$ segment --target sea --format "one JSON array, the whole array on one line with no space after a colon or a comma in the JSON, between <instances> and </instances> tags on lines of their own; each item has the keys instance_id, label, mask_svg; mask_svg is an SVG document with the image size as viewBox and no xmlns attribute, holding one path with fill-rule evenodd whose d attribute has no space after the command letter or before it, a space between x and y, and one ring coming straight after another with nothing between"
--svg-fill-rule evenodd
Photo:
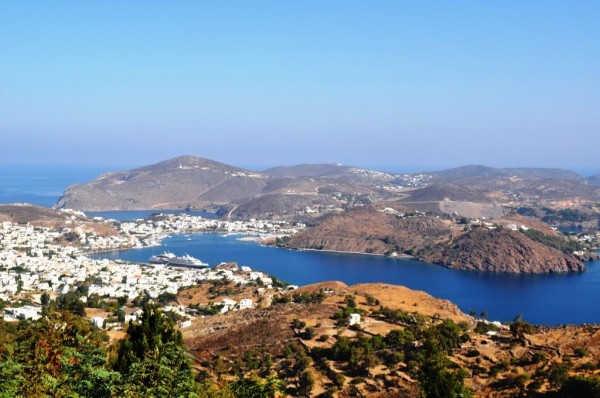
<instances>
[{"instance_id":1,"label":"sea","mask_svg":"<svg viewBox=\"0 0 600 398\"><path fill-rule=\"evenodd\" d=\"M349 284L380 282L403 285L415 290L422 290L436 297L451 300L465 312L473 310L479 314L485 311L489 313L489 319L510 322L519 314L529 322L548 325L592 323L600 323L600 261L588 263L588 271L578 274L532 275L514 275L454 270L409 259L396 259L380 256L292 250L260 245L254 242L239 240L244 236L215 233L198 233L185 235L176 235L165 238L161 246L97 254L96 258L119 259L132 262L147 263L150 257L167 250L179 255L189 254L213 266L223 262L236 262L267 273L287 282L298 285L337 280Z\"/></svg>"},{"instance_id":2,"label":"sea","mask_svg":"<svg viewBox=\"0 0 600 398\"><path fill-rule=\"evenodd\" d=\"M529 322L548 325L594 323L600 323L600 261L587 263L588 271L576 274L532 275L512 275L452 270L439 266L408 259L394 259L378 256L290 250L265 246L239 239L243 236L214 233L197 233L186 235L175 235L164 239L161 246L97 254L96 257L146 263L150 256L169 250L177 255L190 254L213 266L223 262L234 262L265 272L289 283L300 285L324 281L337 280L350 284L379 282L403 285L413 289L422 290L436 297L449 300L458 305L464 312L475 311L479 314L485 311L489 314L488 319L509 322L519 315ZM44 169L0 168L0 203L25 202L51 207L69 185L90 180L101 174L101 170ZM121 220L144 218L154 211L133 212L103 212L89 214ZM194 212L195 216L214 217L211 213Z\"/></svg>"},{"instance_id":3,"label":"sea","mask_svg":"<svg viewBox=\"0 0 600 398\"><path fill-rule=\"evenodd\" d=\"M71 185L92 180L105 172L107 168L89 166L85 167L51 166L31 166L27 165L15 166L0 165L0 203L29 203L49 207L53 206L58 200L65 189Z\"/></svg>"}]
</instances>

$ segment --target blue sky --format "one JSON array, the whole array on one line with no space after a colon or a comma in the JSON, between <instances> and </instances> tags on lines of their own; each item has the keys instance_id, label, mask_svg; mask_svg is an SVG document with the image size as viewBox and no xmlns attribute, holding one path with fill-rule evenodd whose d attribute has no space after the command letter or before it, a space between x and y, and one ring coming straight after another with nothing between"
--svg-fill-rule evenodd
<instances>
[{"instance_id":1,"label":"blue sky","mask_svg":"<svg viewBox=\"0 0 600 398\"><path fill-rule=\"evenodd\" d=\"M197 155L252 168L310 162L336 162L398 171L439 168L464 165L568 167L583 172L600 172L600 1L531 1L342 1L178 1L174 2L142 1L56 1L0 2L0 164L60 164L136 166L184 154Z\"/></svg>"}]
</instances>

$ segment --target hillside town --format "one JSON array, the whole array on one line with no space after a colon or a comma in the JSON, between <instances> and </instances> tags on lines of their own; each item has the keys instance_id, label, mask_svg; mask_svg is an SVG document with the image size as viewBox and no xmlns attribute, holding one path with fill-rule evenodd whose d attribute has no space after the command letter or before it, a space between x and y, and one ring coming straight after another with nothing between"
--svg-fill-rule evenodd
<instances>
[{"instance_id":1,"label":"hillside town","mask_svg":"<svg viewBox=\"0 0 600 398\"><path fill-rule=\"evenodd\" d=\"M125 222L95 218L93 223L111 226L117 233L102 235L90 228L74 224L54 228L4 222L0 224L0 303L4 308L4 320L38 319L42 314L41 298L44 293L54 297L76 291L85 292L78 298L85 303L93 297L111 300L121 299L130 301L143 296L155 299L164 294L176 295L181 289L209 281L225 281L241 286L260 283L260 293L267 293L273 290L273 279L267 275L244 266L240 267L230 264L201 269L169 266L161 264L141 264L90 258L88 254L97 252L145 247L160 244L160 240L170 234L210 231L229 233L255 234L261 236L293 233L297 230L284 223L265 222L252 220L248 222L212 220L190 215L161 215L151 218ZM226 298L219 306L220 312L250 308L256 304L250 299L244 299L239 302ZM186 308L178 308L184 327L195 313ZM96 317L92 321L100 326L105 325L104 320ZM124 321L135 319L135 313L128 315ZM112 328L119 328L122 324L116 323ZM73 213L72 218L84 216Z\"/></svg>"}]
</instances>

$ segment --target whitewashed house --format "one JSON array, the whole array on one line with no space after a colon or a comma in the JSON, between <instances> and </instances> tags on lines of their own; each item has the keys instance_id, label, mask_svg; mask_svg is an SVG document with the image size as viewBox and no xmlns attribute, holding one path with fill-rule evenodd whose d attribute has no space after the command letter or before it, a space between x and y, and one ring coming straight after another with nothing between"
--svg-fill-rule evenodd
<instances>
[{"instance_id":1,"label":"whitewashed house","mask_svg":"<svg viewBox=\"0 0 600 398\"><path fill-rule=\"evenodd\" d=\"M360 324L361 320L361 318L360 314L354 313L348 317L348 322L349 326Z\"/></svg>"}]
</instances>

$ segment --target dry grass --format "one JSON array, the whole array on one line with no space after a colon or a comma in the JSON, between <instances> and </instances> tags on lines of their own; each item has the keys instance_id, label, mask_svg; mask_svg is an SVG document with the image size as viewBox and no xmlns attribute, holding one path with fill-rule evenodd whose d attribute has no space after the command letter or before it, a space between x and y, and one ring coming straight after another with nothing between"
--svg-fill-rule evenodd
<instances>
[{"instance_id":1,"label":"dry grass","mask_svg":"<svg viewBox=\"0 0 600 398\"><path fill-rule=\"evenodd\" d=\"M349 292L357 294L360 296L370 295L378 299L382 306L394 309L400 309L407 312L417 312L425 316L445 318L451 319L456 322L465 321L470 321L471 318L462 313L456 305L447 300L438 299L422 291L412 290L404 286L392 285L379 283L377 284L361 284L352 286L348 288ZM358 300L358 303L365 303L365 300Z\"/></svg>"},{"instance_id":2,"label":"dry grass","mask_svg":"<svg viewBox=\"0 0 600 398\"><path fill-rule=\"evenodd\" d=\"M349 286L336 282L326 282L304 287L300 291L310 292L326 290L326 297L322 304L305 305L291 304L272 306L268 308L249 310L196 319L190 328L183 330L186 347L198 360L220 357L232 359L240 358L244 351L269 352L275 357L283 352L284 347L292 342L297 342L309 349L316 347L328 348L332 346L337 335L355 338L359 333L346 327L337 327L332 315L346 305L346 296L352 295L360 308L364 310L361 326L362 332L371 335L379 334L384 335L403 326L390 323L379 317L370 315L370 311L380 307L367 305L366 295L374 296L382 306L420 314L437 319L449 318L457 322L466 322L473 327L476 320L464 314L451 302L437 299L423 292L411 290L405 287L380 284L365 284ZM508 330L501 330L497 337L476 334L472 329L469 333L471 337L450 359L471 372L480 367L485 372L468 376L465 382L474 390L475 397L504 397L517 395L519 386L499 387L503 382L516 379L518 375L535 379L536 369L544 368L555 362L573 361L573 373L588 375L598 374L598 370L582 370L581 365L588 363L596 364L600 358L600 326L570 326L553 328L539 327L528 338L527 346L522 346L514 341ZM371 379L356 386L349 384L352 377L348 376L344 390L339 397L362 395L367 396L415 396L416 386L410 376L399 368L396 374L381 364L371 369ZM298 319L315 329L315 339L302 341L291 326L293 319ZM316 377L316 384L313 396L323 393L331 381L314 366L312 370ZM546 360L536 364L519 363L515 358L530 358L533 353L544 353ZM396 387L391 390L379 380L373 378L378 375L394 381ZM574 355L574 350L581 347L589 349L587 356L580 358ZM508 367L491 376L489 370L507 363ZM342 364L329 363L335 371L344 372ZM542 382L541 391L550 388L544 378ZM326 342L317 340L322 335L331 336ZM480 353L476 356L469 355L476 350Z\"/></svg>"}]
</instances>

